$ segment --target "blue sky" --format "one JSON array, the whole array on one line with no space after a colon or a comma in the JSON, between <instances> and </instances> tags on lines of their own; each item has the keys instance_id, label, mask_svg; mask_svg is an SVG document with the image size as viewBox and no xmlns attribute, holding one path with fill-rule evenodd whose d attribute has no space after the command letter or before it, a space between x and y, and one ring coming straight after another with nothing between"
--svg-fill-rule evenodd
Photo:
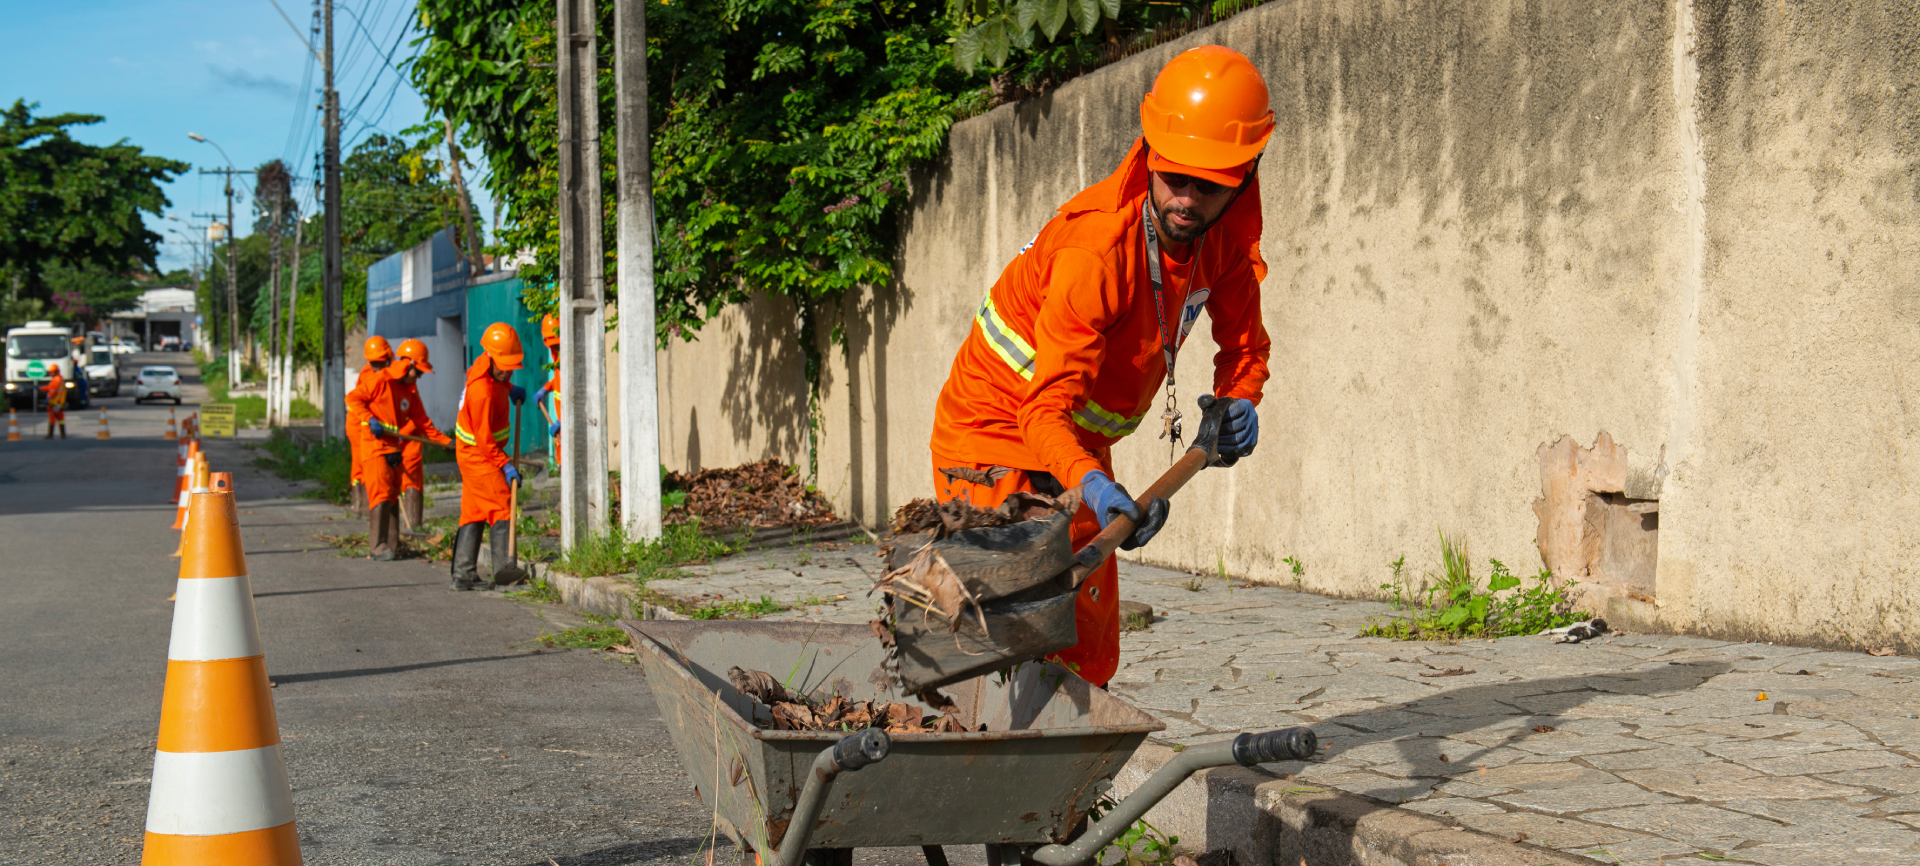
<instances>
[{"instance_id":1,"label":"blue sky","mask_svg":"<svg viewBox=\"0 0 1920 866\"><path fill-rule=\"evenodd\" d=\"M0 0L0 20L6 21L6 49L0 52L0 99L41 103L35 114L80 113L103 115L105 122L75 129L76 138L101 145L124 139L150 153L190 162L195 170L168 185L169 214L202 225L192 214L225 214L221 178L197 174L199 169L226 166L215 147L190 140L187 132L197 132L220 144L236 168L249 169L275 156L286 161L296 176L296 193L311 213L314 161L322 143L319 65L269 0L120 0ZM343 156L370 134L396 133L425 119L424 106L394 68L410 55L415 23L412 0L337 0L335 7L336 86L342 95ZM173 232L186 224L148 217L148 223L168 239L160 258L163 268L185 267L193 250ZM314 0L278 0L301 33L310 37ZM243 235L251 221L251 184L244 204L236 201L235 214ZM483 222L491 207L482 188L470 178Z\"/></svg>"}]
</instances>

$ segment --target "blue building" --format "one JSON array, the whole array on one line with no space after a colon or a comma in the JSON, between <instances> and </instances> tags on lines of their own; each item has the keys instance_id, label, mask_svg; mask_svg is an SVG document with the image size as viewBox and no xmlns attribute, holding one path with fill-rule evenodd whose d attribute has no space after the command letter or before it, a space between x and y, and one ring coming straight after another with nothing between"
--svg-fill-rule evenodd
<instances>
[{"instance_id":1,"label":"blue building","mask_svg":"<svg viewBox=\"0 0 1920 866\"><path fill-rule=\"evenodd\" d=\"M367 269L368 334L385 337L396 347L406 339L419 339L428 346L430 361L436 372L421 377L417 386L428 415L441 430L451 435L464 385L464 374L468 361L466 329L468 266L457 254L450 229L442 229L426 241L374 263Z\"/></svg>"}]
</instances>

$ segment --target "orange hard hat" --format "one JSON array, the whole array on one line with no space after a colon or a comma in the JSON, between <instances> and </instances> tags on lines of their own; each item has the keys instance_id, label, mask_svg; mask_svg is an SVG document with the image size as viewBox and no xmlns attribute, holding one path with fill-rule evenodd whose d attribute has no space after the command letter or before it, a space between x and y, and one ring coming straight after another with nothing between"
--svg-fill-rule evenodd
<instances>
[{"instance_id":1,"label":"orange hard hat","mask_svg":"<svg viewBox=\"0 0 1920 866\"><path fill-rule=\"evenodd\" d=\"M387 339L381 336L376 335L368 337L365 343L363 353L367 362L380 362L389 361L392 356L392 349Z\"/></svg>"},{"instance_id":2,"label":"orange hard hat","mask_svg":"<svg viewBox=\"0 0 1920 866\"><path fill-rule=\"evenodd\" d=\"M396 352L399 357L408 361L414 366L426 373L434 372L429 362L429 352L427 346L421 341L417 339L410 339L403 342Z\"/></svg>"},{"instance_id":3,"label":"orange hard hat","mask_svg":"<svg viewBox=\"0 0 1920 866\"><path fill-rule=\"evenodd\" d=\"M541 323L543 341L550 346L555 345L559 342L559 320L555 314L549 313L544 316Z\"/></svg>"},{"instance_id":4,"label":"orange hard hat","mask_svg":"<svg viewBox=\"0 0 1920 866\"><path fill-rule=\"evenodd\" d=\"M1140 107L1143 135L1152 151L1148 168L1193 175L1220 183L1238 185L1244 177L1247 165L1264 150L1274 125L1267 84L1252 63L1240 53L1221 46L1201 46L1179 54L1162 69Z\"/></svg>"},{"instance_id":5,"label":"orange hard hat","mask_svg":"<svg viewBox=\"0 0 1920 866\"><path fill-rule=\"evenodd\" d=\"M507 370L517 370L522 368L524 353L518 333L509 325L503 322L498 322L489 326L482 336L481 345L485 352L499 368Z\"/></svg>"}]
</instances>

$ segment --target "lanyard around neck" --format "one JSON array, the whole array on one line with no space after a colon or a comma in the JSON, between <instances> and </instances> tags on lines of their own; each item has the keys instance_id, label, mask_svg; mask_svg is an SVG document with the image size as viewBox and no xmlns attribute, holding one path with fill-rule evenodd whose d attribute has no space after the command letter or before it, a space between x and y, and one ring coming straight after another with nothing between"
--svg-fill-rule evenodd
<instances>
[{"instance_id":1,"label":"lanyard around neck","mask_svg":"<svg viewBox=\"0 0 1920 866\"><path fill-rule=\"evenodd\" d=\"M1153 293L1156 317L1160 329L1161 345L1166 368L1166 377L1169 387L1173 382L1177 355L1187 334L1178 327L1169 328L1165 311L1163 281L1158 238L1149 192L1142 205L1142 223L1149 277ZM1181 309L1183 313L1197 280L1200 245L1204 240L1204 236L1195 242L1190 260L1192 264Z\"/></svg>"}]
</instances>

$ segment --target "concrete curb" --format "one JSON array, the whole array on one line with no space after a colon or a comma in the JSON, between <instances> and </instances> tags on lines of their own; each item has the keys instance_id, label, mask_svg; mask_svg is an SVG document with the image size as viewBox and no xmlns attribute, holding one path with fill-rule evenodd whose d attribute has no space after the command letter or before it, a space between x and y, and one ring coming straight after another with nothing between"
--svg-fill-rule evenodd
<instances>
[{"instance_id":1,"label":"concrete curb","mask_svg":"<svg viewBox=\"0 0 1920 866\"><path fill-rule=\"evenodd\" d=\"M1196 852L1231 851L1232 863L1244 866L1308 864L1312 866L1594 866L1598 861L1528 843L1511 841L1460 825L1447 818L1398 808L1387 802L1302 781L1284 779L1271 772L1234 766L1198 772L1147 813L1146 820L1163 833L1179 837L1179 848ZM1173 748L1150 743L1142 747L1116 777L1110 796L1117 800L1135 789L1176 754Z\"/></svg>"},{"instance_id":2,"label":"concrete curb","mask_svg":"<svg viewBox=\"0 0 1920 866\"><path fill-rule=\"evenodd\" d=\"M563 604L576 610L620 619L635 618L650 620L680 620L688 618L663 606L641 601L637 597L637 589L630 583L609 577L584 578L551 569L543 569L540 576L550 584L560 596Z\"/></svg>"}]
</instances>

